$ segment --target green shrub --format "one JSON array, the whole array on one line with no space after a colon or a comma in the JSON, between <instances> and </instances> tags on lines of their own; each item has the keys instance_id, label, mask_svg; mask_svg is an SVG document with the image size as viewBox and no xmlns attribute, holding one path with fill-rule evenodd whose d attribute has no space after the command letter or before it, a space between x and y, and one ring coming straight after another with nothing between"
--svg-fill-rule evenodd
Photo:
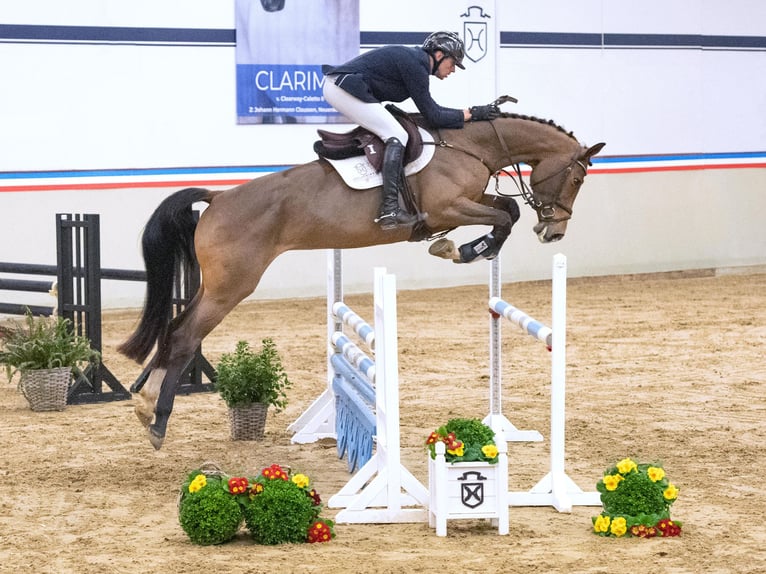
<instances>
[{"instance_id":1,"label":"green shrub","mask_svg":"<svg viewBox=\"0 0 766 574\"><path fill-rule=\"evenodd\" d=\"M301 488L291 480L259 477L254 481L262 485L262 491L252 496L249 504L244 507L245 524L252 537L257 543L271 545L286 543L303 543L307 541L309 529L319 514L320 506L316 505L305 489Z\"/></svg>"},{"instance_id":2,"label":"green shrub","mask_svg":"<svg viewBox=\"0 0 766 574\"><path fill-rule=\"evenodd\" d=\"M635 536L644 538L678 536L681 532L681 523L670 519L670 508L678 496L679 489L669 481L660 463L637 463L630 458L624 458L615 465L607 469L596 486L601 495L603 510L600 515L592 517L594 532L600 536Z\"/></svg>"},{"instance_id":3,"label":"green shrub","mask_svg":"<svg viewBox=\"0 0 766 574\"><path fill-rule=\"evenodd\" d=\"M240 498L231 494L226 481L217 476L206 476L199 471L194 471L190 475L183 487L179 507L179 521L182 528L193 543L201 545L211 545L224 543L232 539L236 534L242 524L243 514ZM204 478L202 486L196 485L198 489L192 486L195 479L199 480L200 476Z\"/></svg>"},{"instance_id":4,"label":"green shrub","mask_svg":"<svg viewBox=\"0 0 766 574\"><path fill-rule=\"evenodd\" d=\"M633 472L626 474L616 490L612 491L604 490L601 495L601 499L605 512L611 515L642 515L661 514L668 509L669 503L664 498L662 489L649 479L645 473Z\"/></svg>"},{"instance_id":5,"label":"green shrub","mask_svg":"<svg viewBox=\"0 0 766 574\"><path fill-rule=\"evenodd\" d=\"M291 384L283 367L280 356L272 339L267 338L262 340L262 349L258 352L251 350L247 341L239 341L233 353L224 353L216 367L217 374L215 388L229 407L239 407L257 403L262 403L274 406L279 413L287 404L286 390L290 388Z\"/></svg>"},{"instance_id":6,"label":"green shrub","mask_svg":"<svg viewBox=\"0 0 766 574\"><path fill-rule=\"evenodd\" d=\"M435 459L435 443L441 441L446 442L448 451L444 458L449 462L484 462L497 463L497 449L492 450L493 456L488 455L481 449L490 445L495 446L493 430L478 419L455 418L450 420L443 426L439 428L430 435L426 443L431 453L431 457ZM452 454L456 451L450 452L450 439L462 443L462 454Z\"/></svg>"}]
</instances>

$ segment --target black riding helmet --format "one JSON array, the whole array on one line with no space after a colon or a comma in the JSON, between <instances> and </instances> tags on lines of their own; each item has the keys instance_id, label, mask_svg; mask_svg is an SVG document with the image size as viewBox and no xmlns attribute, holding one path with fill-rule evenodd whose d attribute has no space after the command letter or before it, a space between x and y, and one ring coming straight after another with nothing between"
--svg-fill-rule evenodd
<instances>
[{"instance_id":1,"label":"black riding helmet","mask_svg":"<svg viewBox=\"0 0 766 574\"><path fill-rule=\"evenodd\" d=\"M465 53L464 44L461 38L456 33L447 31L438 31L429 35L422 44L422 49L433 56L434 52L438 50L443 52L446 57L452 57L455 61L456 66L461 69L465 69L462 63ZM444 58L437 61L434 57L434 65L430 74L434 74L444 59Z\"/></svg>"}]
</instances>

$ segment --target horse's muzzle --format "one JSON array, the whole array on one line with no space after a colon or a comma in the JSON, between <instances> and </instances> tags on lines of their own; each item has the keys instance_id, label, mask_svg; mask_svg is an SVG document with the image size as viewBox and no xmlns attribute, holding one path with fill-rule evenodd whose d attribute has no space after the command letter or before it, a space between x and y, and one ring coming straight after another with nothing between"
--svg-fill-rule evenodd
<instances>
[{"instance_id":1,"label":"horse's muzzle","mask_svg":"<svg viewBox=\"0 0 766 574\"><path fill-rule=\"evenodd\" d=\"M553 224L550 222L540 222L533 227L533 230L541 243L552 243L561 240L565 234L565 227L560 230L556 230L561 224Z\"/></svg>"}]
</instances>

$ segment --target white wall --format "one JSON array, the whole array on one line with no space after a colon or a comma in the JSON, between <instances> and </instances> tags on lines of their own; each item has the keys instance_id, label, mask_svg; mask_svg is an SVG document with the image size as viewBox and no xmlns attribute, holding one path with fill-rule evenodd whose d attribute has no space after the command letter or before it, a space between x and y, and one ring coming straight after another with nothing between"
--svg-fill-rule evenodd
<instances>
[{"instance_id":1,"label":"white wall","mask_svg":"<svg viewBox=\"0 0 766 574\"><path fill-rule=\"evenodd\" d=\"M292 165L314 159L311 147L317 126L236 125L234 45L173 46L9 41L0 43L0 142L0 261L54 263L54 213L101 213L103 267L140 268L139 231L156 204L177 187L144 187L139 173L136 187L74 191L2 192L17 180L2 179L2 174L33 175L49 170L104 170L192 167ZM603 154L622 157L637 154L702 154L766 151L766 78L755 70L766 70L766 50L685 49L495 45L486 59L434 86L434 95L443 104L464 107L508 92L521 102L507 109L553 119L570 129L585 143L608 142ZM690 170L598 174L598 163L585 184L565 241L552 247L539 245L530 230L532 213L526 210L503 254L505 280L548 278L551 254L564 251L572 276L766 264L766 233L756 216L766 211L766 168L706 169L704 156ZM683 34L766 37L766 3L756 0L617 3L604 0L584 0L574 9L564 0L463 2L436 0L418 2L361 0L361 31L427 31L438 28L462 29L460 15L468 5L483 4L493 16L494 36L507 32L618 34ZM0 4L0 24L234 29L234 2L79 0L10 0ZM487 265L459 266L428 256L425 242L347 252L348 290L370 290L370 266L383 264L398 275L402 288L485 282ZM272 297L322 294L324 287L324 253L293 253L282 256L268 272L257 296ZM138 305L142 296L139 286L109 282L103 294L108 305ZM472 239L485 231L472 228L455 233L456 241ZM114 182L119 178L100 173L94 178ZM72 178L51 178L65 185Z\"/></svg>"}]
</instances>

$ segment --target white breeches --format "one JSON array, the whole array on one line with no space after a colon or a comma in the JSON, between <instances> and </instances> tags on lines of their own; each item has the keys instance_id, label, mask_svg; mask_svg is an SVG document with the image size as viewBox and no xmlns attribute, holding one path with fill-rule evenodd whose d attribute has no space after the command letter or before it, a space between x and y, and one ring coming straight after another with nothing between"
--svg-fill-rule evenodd
<instances>
[{"instance_id":1,"label":"white breeches","mask_svg":"<svg viewBox=\"0 0 766 574\"><path fill-rule=\"evenodd\" d=\"M408 134L390 112L380 103L365 103L334 84L334 78L326 77L323 88L324 99L350 121L356 123L374 133L384 142L393 137L397 138L405 147L408 140Z\"/></svg>"}]
</instances>

